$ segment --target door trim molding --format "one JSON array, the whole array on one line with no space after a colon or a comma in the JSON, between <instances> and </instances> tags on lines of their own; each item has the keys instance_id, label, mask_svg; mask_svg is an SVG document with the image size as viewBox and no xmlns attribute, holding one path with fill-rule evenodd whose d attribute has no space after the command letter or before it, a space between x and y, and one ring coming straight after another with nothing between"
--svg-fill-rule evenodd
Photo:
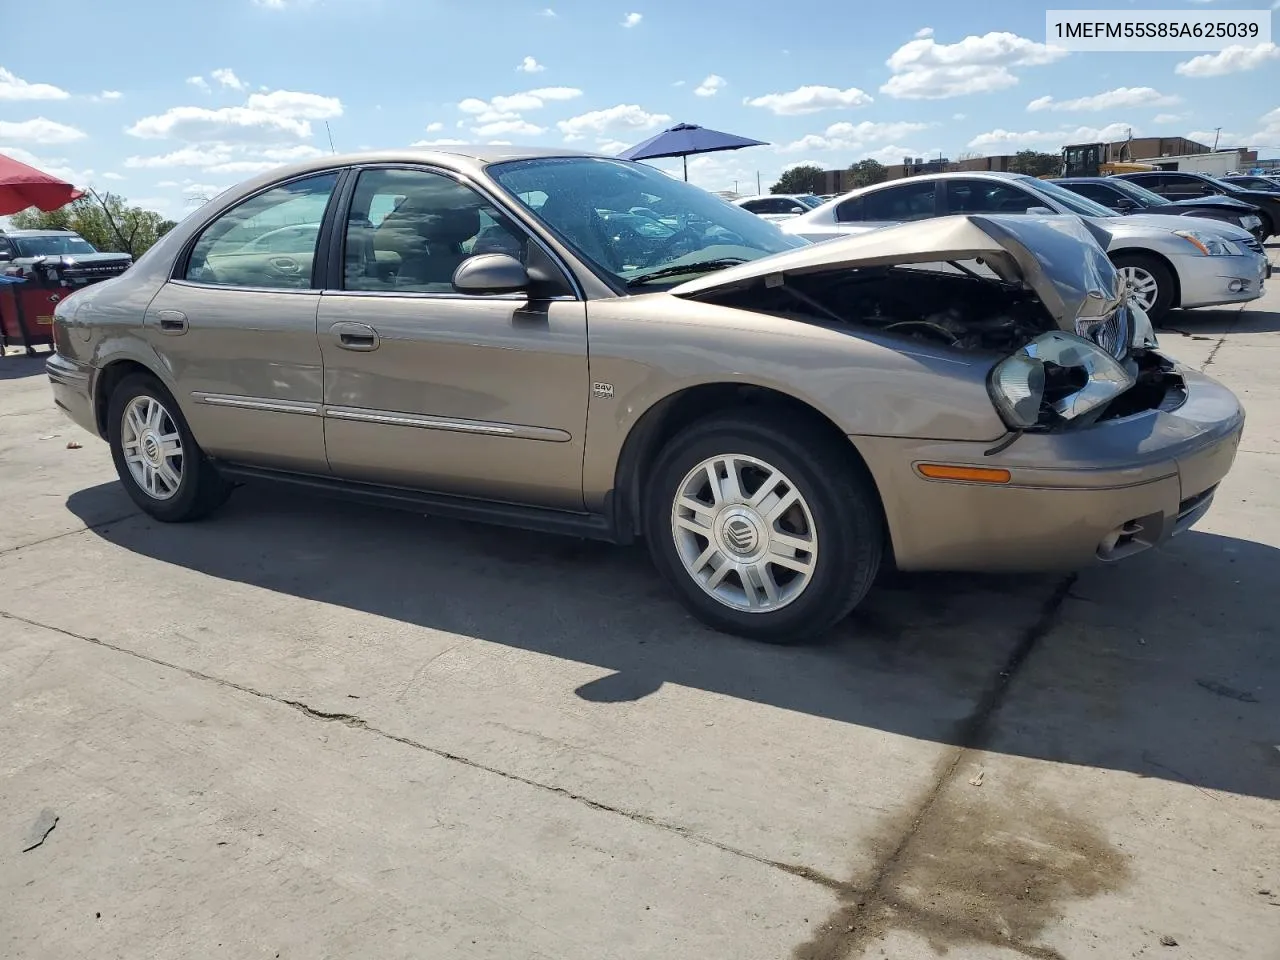
<instances>
[{"instance_id":1,"label":"door trim molding","mask_svg":"<svg viewBox=\"0 0 1280 960\"><path fill-rule=\"evenodd\" d=\"M323 415L330 419L491 436L533 440L548 442L568 442L573 438L569 432L559 429L490 421L479 421L349 407L324 406Z\"/></svg>"},{"instance_id":2,"label":"door trim molding","mask_svg":"<svg viewBox=\"0 0 1280 960\"><path fill-rule=\"evenodd\" d=\"M573 435L561 429L491 421L469 420L354 407L330 406L300 401L198 392L192 392L191 397L197 403L214 406L255 411L321 417L334 420L443 431L485 436L559 443L571 442Z\"/></svg>"},{"instance_id":3,"label":"door trim molding","mask_svg":"<svg viewBox=\"0 0 1280 960\"><path fill-rule=\"evenodd\" d=\"M267 398L262 398L201 392L192 392L191 397L195 402L208 405L281 413L315 416L321 415L322 409L319 405L306 402Z\"/></svg>"}]
</instances>

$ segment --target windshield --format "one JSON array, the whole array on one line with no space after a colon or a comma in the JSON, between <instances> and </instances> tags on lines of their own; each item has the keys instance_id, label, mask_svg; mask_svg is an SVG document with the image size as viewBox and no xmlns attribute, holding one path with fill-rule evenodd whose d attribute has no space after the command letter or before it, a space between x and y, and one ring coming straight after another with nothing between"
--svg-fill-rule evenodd
<instances>
[{"instance_id":1,"label":"windshield","mask_svg":"<svg viewBox=\"0 0 1280 960\"><path fill-rule=\"evenodd\" d=\"M1104 217L1114 217L1119 214L1096 202L1081 196L1059 185L1048 181L1028 177L1023 180L1023 185L1052 199L1072 212L1083 216Z\"/></svg>"},{"instance_id":2,"label":"windshield","mask_svg":"<svg viewBox=\"0 0 1280 960\"><path fill-rule=\"evenodd\" d=\"M783 234L777 226L710 193L640 163L604 158L578 157L508 161L489 166L489 175L583 258L604 273L622 282L643 283L649 274L662 273L651 282L675 283L686 277L739 262L746 262L806 244L804 240ZM676 268L685 265L690 267L683 275Z\"/></svg>"},{"instance_id":3,"label":"windshield","mask_svg":"<svg viewBox=\"0 0 1280 960\"><path fill-rule=\"evenodd\" d=\"M20 256L30 258L45 256L54 256L76 254L92 254L97 252L93 246L79 236L65 235L54 235L38 237L10 237L16 246Z\"/></svg>"},{"instance_id":4,"label":"windshield","mask_svg":"<svg viewBox=\"0 0 1280 960\"><path fill-rule=\"evenodd\" d=\"M1229 180L1225 180L1212 178L1205 178L1215 185L1223 187L1231 192L1240 192L1245 188L1239 184L1233 183Z\"/></svg>"},{"instance_id":5,"label":"windshield","mask_svg":"<svg viewBox=\"0 0 1280 960\"><path fill-rule=\"evenodd\" d=\"M1168 201L1155 192L1130 181L1117 178L1109 178L1107 182L1121 192L1145 206L1164 206Z\"/></svg>"}]
</instances>

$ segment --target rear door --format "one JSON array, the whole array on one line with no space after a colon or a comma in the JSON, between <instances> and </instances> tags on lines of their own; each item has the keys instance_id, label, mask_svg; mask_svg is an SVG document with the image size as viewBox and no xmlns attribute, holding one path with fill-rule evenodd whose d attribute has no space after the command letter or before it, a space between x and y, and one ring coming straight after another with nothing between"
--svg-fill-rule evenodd
<instances>
[{"instance_id":1,"label":"rear door","mask_svg":"<svg viewBox=\"0 0 1280 960\"><path fill-rule=\"evenodd\" d=\"M359 170L342 228L340 267L320 301L318 324L324 363L325 440L331 472L344 478L545 507L581 510L585 424L590 387L587 363L586 307L567 274L545 298L532 299L526 294L476 296L457 293L451 282L458 265L475 254L501 251L554 272L561 269L538 242L475 189L444 170L382 166Z\"/></svg>"},{"instance_id":2,"label":"rear door","mask_svg":"<svg viewBox=\"0 0 1280 960\"><path fill-rule=\"evenodd\" d=\"M1204 182L1195 177L1177 173L1151 173L1133 177L1134 181L1171 201L1198 198L1215 194L1215 191Z\"/></svg>"},{"instance_id":3,"label":"rear door","mask_svg":"<svg viewBox=\"0 0 1280 960\"><path fill-rule=\"evenodd\" d=\"M320 294L317 278L317 237L343 172L336 170L300 177L263 191L229 209L208 224L176 266L175 272L145 311L144 334L172 376L178 401L201 447L211 455L256 465L311 472L326 472L322 417L322 360L315 330Z\"/></svg>"}]
</instances>

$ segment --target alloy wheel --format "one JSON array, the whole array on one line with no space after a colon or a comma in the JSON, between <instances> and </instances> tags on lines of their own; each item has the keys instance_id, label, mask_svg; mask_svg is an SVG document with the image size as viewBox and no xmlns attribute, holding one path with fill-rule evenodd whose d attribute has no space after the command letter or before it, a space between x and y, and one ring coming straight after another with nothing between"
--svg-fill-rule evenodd
<instances>
[{"instance_id":1,"label":"alloy wheel","mask_svg":"<svg viewBox=\"0 0 1280 960\"><path fill-rule=\"evenodd\" d=\"M1154 307L1159 295L1159 288L1157 279L1152 273L1140 266L1134 265L1120 267L1118 272L1124 284L1128 299L1145 312L1149 312Z\"/></svg>"},{"instance_id":2,"label":"alloy wheel","mask_svg":"<svg viewBox=\"0 0 1280 960\"><path fill-rule=\"evenodd\" d=\"M811 583L818 558L818 534L810 507L792 480L779 469L759 459L743 455L721 455L704 460L687 473L677 489L671 512L671 529L679 557L688 575L711 597L730 608L750 613L770 613L795 601Z\"/></svg>"},{"instance_id":3,"label":"alloy wheel","mask_svg":"<svg viewBox=\"0 0 1280 960\"><path fill-rule=\"evenodd\" d=\"M140 489L155 500L168 500L176 494L182 482L184 461L181 435L172 417L161 402L145 394L134 397L125 408L121 422L121 445L131 476Z\"/></svg>"}]
</instances>

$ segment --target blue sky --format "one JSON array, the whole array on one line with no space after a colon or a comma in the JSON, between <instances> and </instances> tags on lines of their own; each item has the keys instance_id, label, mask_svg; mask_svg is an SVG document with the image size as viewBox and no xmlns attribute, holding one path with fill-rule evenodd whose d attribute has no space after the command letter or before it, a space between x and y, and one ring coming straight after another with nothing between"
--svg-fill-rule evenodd
<instances>
[{"instance_id":1,"label":"blue sky","mask_svg":"<svg viewBox=\"0 0 1280 960\"><path fill-rule=\"evenodd\" d=\"M698 123L770 141L771 146L693 160L690 179L708 188L753 192L757 171L765 189L786 166L804 162L840 167L867 156L891 163L906 155L994 154L1125 134L1208 137L1220 126L1222 143L1261 146L1263 156L1280 156L1280 48L1251 44L1221 53L1062 53L1044 46L1044 6L1017 2L834 3L829 0L681 0L487 0L203 0L59 0L55 16L8 18L0 48L0 151L79 183L111 190L173 217L191 210L198 200L274 164L329 150L326 120L338 151L421 142L493 141L560 145L613 152L677 121ZM1212 0L1112 1L1111 7L1212 10ZM25 26L61 34L54 44L22 42ZM1216 7L1271 9L1273 0L1227 0Z\"/></svg>"}]
</instances>

